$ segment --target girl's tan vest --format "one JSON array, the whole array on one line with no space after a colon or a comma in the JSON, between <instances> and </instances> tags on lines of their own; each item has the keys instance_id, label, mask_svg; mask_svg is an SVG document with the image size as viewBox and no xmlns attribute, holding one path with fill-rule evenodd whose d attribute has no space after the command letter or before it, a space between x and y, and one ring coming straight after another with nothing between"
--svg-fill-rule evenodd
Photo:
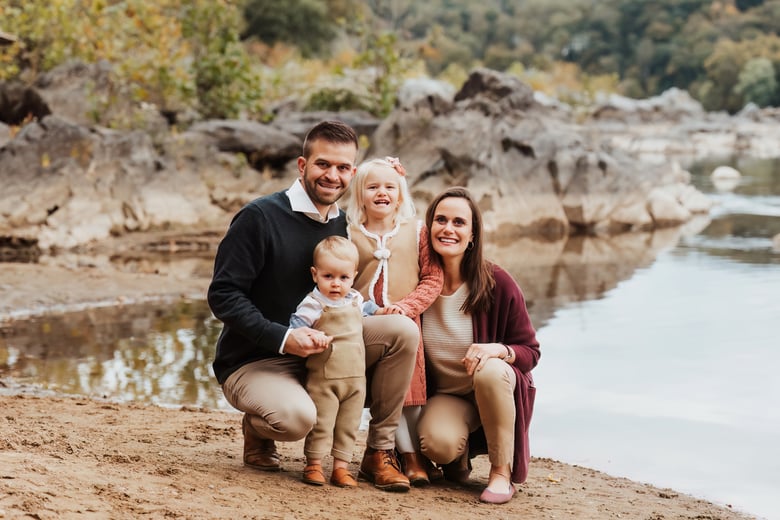
<instances>
[{"instance_id":1,"label":"girl's tan vest","mask_svg":"<svg viewBox=\"0 0 780 520\"><path fill-rule=\"evenodd\" d=\"M386 252L377 252L378 245L375 239L365 235L359 227L351 224L349 228L349 237L358 248L359 254L358 275L353 287L361 293L364 299L371 299L381 306L387 306L400 300L415 290L419 282L419 262L418 241L419 233L417 221L411 220L398 226L396 233L386 241L386 248L390 253L387 259L387 268L384 281L387 301L376 301L374 297L374 285L378 278L382 263L375 255L386 256Z\"/></svg>"}]
</instances>

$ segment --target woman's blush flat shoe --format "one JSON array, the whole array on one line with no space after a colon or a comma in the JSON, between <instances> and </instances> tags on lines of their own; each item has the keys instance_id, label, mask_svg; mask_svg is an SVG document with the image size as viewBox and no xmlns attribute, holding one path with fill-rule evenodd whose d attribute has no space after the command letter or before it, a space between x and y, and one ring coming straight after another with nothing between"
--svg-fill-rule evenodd
<instances>
[{"instance_id":1,"label":"woman's blush flat shoe","mask_svg":"<svg viewBox=\"0 0 780 520\"><path fill-rule=\"evenodd\" d=\"M480 501L485 503L496 504L501 504L509 502L512 499L516 492L514 485L510 484L507 493L500 493L492 491L486 488L480 496Z\"/></svg>"}]
</instances>

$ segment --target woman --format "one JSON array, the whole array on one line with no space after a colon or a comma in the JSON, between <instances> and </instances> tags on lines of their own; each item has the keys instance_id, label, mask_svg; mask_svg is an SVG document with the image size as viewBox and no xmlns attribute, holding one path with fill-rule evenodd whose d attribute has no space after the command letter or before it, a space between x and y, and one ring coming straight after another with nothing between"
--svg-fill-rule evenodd
<instances>
[{"instance_id":1,"label":"woman","mask_svg":"<svg viewBox=\"0 0 780 520\"><path fill-rule=\"evenodd\" d=\"M482 215L467 189L454 187L437 196L428 207L426 221L430 234L431 257L443 267L444 279L442 293L423 315L422 330L429 381L429 399L417 426L422 454L445 468L445 478L462 482L468 478L470 471L469 458L487 452L491 464L488 485L479 498L485 503L505 503L512 499L516 491L513 482L522 483L527 477L529 458L528 433L535 393L530 372L538 362L540 351L520 287L506 271L482 258Z\"/></svg>"}]
</instances>

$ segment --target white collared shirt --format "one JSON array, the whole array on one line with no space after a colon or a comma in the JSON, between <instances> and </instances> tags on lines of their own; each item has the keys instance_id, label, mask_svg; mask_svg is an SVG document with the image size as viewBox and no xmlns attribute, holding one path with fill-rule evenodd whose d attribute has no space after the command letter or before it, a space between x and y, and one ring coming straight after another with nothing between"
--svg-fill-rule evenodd
<instances>
[{"instance_id":1,"label":"white collared shirt","mask_svg":"<svg viewBox=\"0 0 780 520\"><path fill-rule=\"evenodd\" d=\"M302 213L316 221L324 223L339 216L339 209L337 203L332 203L325 217L322 216L317 208L311 200L308 194L305 190L302 183L302 179L298 178L286 192L291 204L291 207L293 211Z\"/></svg>"}]
</instances>

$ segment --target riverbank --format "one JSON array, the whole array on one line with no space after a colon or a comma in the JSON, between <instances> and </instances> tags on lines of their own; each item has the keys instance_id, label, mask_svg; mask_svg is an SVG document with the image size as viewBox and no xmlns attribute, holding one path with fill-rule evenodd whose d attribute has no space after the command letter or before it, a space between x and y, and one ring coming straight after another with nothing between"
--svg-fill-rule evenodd
<instances>
[{"instance_id":1,"label":"riverbank","mask_svg":"<svg viewBox=\"0 0 780 520\"><path fill-rule=\"evenodd\" d=\"M477 495L486 482L487 459L475 458L472 483L464 488L442 484L404 494L382 493L363 481L358 489L314 488L301 483L302 442L280 444L285 471L267 474L242 467L240 417L237 413L192 409L169 409L156 406L47 395L0 380L0 496L0 518L252 518L469 518L600 519L607 518L744 520L751 516L668 489L660 488L549 459L533 458L529 477L514 500L505 506L480 505ZM85 265L64 263L52 264L3 264L0 270L0 332L16 318L98 305L204 296L209 277L185 272L117 272L106 265ZM360 434L353 471L364 447L365 435Z\"/></svg>"},{"instance_id":2,"label":"riverbank","mask_svg":"<svg viewBox=\"0 0 780 520\"><path fill-rule=\"evenodd\" d=\"M484 456L475 459L472 483L464 487L439 484L402 494L383 493L363 481L355 491L326 486L317 489L301 483L302 442L280 444L284 470L276 474L250 470L241 464L240 414L192 409L168 409L147 405L114 403L78 398L33 396L22 393L0 396L3 417L0 422L0 518L190 518L376 518L411 519L468 518L601 519L608 518L671 519L705 518L727 520L749 518L734 511L666 489L661 489L548 459L533 459L528 481L519 487L520 494L506 506L489 506L478 503L478 493L486 483L487 463ZM365 446L365 434L361 431L356 461Z\"/></svg>"}]
</instances>

